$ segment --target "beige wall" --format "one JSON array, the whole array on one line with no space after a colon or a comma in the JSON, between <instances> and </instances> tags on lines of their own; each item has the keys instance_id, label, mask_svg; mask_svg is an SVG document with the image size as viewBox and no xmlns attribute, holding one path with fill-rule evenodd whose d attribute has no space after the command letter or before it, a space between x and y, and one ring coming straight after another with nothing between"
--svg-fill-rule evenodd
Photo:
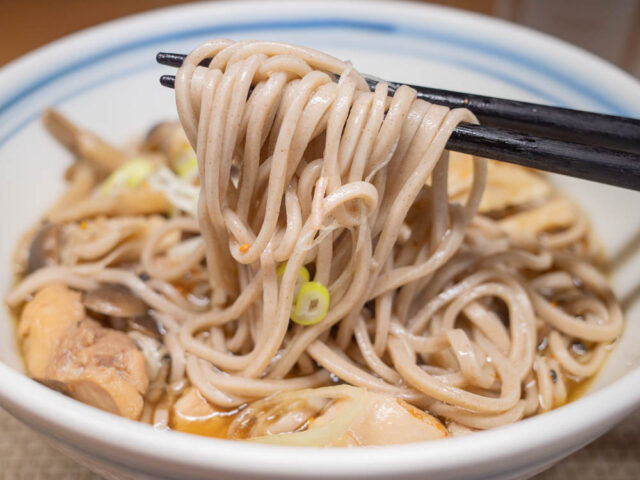
<instances>
[{"instance_id":1,"label":"beige wall","mask_svg":"<svg viewBox=\"0 0 640 480\"><path fill-rule=\"evenodd\" d=\"M432 3L447 5L496 16L532 27L563 39L587 49L620 66L640 78L640 0L437 0ZM129 14L180 3L186 3L186 0L0 0L0 65L48 42L77 30Z\"/></svg>"},{"instance_id":2,"label":"beige wall","mask_svg":"<svg viewBox=\"0 0 640 480\"><path fill-rule=\"evenodd\" d=\"M573 43L602 57L640 78L640 0L495 0L493 14L511 21L523 24Z\"/></svg>"}]
</instances>

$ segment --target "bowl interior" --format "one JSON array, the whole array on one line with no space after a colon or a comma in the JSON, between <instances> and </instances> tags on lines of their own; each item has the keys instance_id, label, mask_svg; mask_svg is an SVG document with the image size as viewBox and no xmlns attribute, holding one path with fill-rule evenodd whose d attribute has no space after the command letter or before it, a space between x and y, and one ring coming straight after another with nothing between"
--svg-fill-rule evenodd
<instances>
[{"instance_id":1,"label":"bowl interior","mask_svg":"<svg viewBox=\"0 0 640 480\"><path fill-rule=\"evenodd\" d=\"M393 80L632 116L640 116L640 85L623 73L585 53L554 40L500 22L479 20L474 15L393 3L369 5L365 12L359 4L335 3L330 12L319 2L283 4L281 9L259 3L201 5L148 15L66 39L15 63L0 74L0 199L3 223L0 238L0 292L4 295L11 287L10 263L13 249L22 232L34 223L63 189L62 173L71 161L70 155L47 134L38 119L42 109L53 104L76 122L91 129L118 145L144 133L156 121L176 118L172 92L159 86L157 78L168 70L153 63L157 51L187 52L207 38L218 37L271 39L311 46L352 61L358 70ZM553 181L573 195L588 212L613 268L612 279L616 293L623 303L627 318L627 330L592 389L608 385L640 364L640 306L634 300L640 290L640 210L635 207L639 198L634 192L556 176ZM22 369L15 342L12 319L4 307L0 312L0 360L16 370Z\"/></svg>"}]
</instances>

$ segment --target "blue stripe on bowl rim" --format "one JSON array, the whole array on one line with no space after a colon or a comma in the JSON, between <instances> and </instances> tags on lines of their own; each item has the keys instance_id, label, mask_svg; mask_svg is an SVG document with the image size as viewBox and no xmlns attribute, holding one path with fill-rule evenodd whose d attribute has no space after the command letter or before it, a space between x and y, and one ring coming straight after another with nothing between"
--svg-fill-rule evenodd
<instances>
[{"instance_id":1,"label":"blue stripe on bowl rim","mask_svg":"<svg viewBox=\"0 0 640 480\"><path fill-rule=\"evenodd\" d=\"M254 31L275 30L291 31L296 30L348 29L400 36L451 46L491 56L545 76L557 85L571 90L610 113L619 115L632 114L621 102L606 95L596 86L564 72L551 63L535 57L483 39L432 27L419 27L407 24L342 17L308 18L302 17L225 23L177 30L161 34L148 36L110 46L60 66L52 68L13 93L0 104L0 116L38 91L55 82L96 64L135 50L174 41L206 36L216 36ZM452 59L448 62L485 75L490 76L539 97L545 98L555 104L562 104L558 98L523 80L479 64ZM29 116L0 139L0 146L27 125L33 121L35 116ZM116 75L98 80L72 95L65 95L64 101L114 79ZM447 59L436 56L434 60L441 62ZM132 73L133 69L118 75L123 76ZM58 98L51 103L58 104L62 98ZM430 54L423 54L428 59Z\"/></svg>"}]
</instances>

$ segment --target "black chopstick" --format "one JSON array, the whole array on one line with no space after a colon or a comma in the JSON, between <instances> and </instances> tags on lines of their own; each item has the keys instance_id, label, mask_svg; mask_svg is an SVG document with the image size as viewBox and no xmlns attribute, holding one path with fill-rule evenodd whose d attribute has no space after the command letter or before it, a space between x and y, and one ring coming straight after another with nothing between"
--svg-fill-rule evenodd
<instances>
[{"instance_id":1,"label":"black chopstick","mask_svg":"<svg viewBox=\"0 0 640 480\"><path fill-rule=\"evenodd\" d=\"M640 153L640 119L616 116L537 104L413 85L408 85L418 91L418 98L452 108L467 108L473 112L484 125L504 128L562 140L606 147ZM185 58L183 54L161 52L156 55L158 63L169 66L180 67ZM387 81L392 95L403 84ZM364 75L370 87L374 88L379 79ZM205 59L200 65L207 67L211 59Z\"/></svg>"},{"instance_id":2,"label":"black chopstick","mask_svg":"<svg viewBox=\"0 0 640 480\"><path fill-rule=\"evenodd\" d=\"M640 153L640 119L616 116L492 97L411 85L418 93L418 98L452 108L467 108L473 112L481 123L485 125L505 128L562 140L606 147ZM394 92L401 84L388 82L390 92ZM367 79L368 84L377 83L374 79Z\"/></svg>"},{"instance_id":3,"label":"black chopstick","mask_svg":"<svg viewBox=\"0 0 640 480\"><path fill-rule=\"evenodd\" d=\"M634 190L640 190L640 155L634 153L540 137L529 134L483 125L461 123L453 132L447 144L448 149L546 171L617 186Z\"/></svg>"},{"instance_id":4,"label":"black chopstick","mask_svg":"<svg viewBox=\"0 0 640 480\"><path fill-rule=\"evenodd\" d=\"M588 144L582 144L561 140L534 136L526 131L520 132L492 126L461 123L454 131L447 145L450 150L481 156L533 168L636 190L640 190L640 155L634 153ZM161 64L179 67L184 59L185 55L168 53L159 53L156 60ZM164 75L159 79L162 85L173 89L175 83L175 76ZM201 65L205 66L210 62L206 59Z\"/></svg>"}]
</instances>

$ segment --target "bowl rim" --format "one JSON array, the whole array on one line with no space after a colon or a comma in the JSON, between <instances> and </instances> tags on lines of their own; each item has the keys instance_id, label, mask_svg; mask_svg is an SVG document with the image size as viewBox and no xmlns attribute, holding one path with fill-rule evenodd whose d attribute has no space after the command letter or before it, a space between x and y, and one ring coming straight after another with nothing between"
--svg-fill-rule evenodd
<instances>
[{"instance_id":1,"label":"bowl rim","mask_svg":"<svg viewBox=\"0 0 640 480\"><path fill-rule=\"evenodd\" d=\"M456 469L460 471L473 467L476 472L490 467L505 457L528 458L527 463L532 466L558 460L558 449L569 443L579 447L605 432L633 410L640 402L640 369L636 369L610 385L566 405L541 415L528 418L514 424L465 436L434 442L351 449L319 449L272 446L228 441L171 431L159 432L151 426L106 413L50 390L0 362L0 404L16 417L34 429L90 456L134 471L179 474L186 467L191 473L224 472L276 475L281 478L297 478L301 466L313 475L352 477L374 472L381 478L391 474L399 476L416 471L434 473ZM557 432L551 438L546 432Z\"/></svg>"},{"instance_id":2,"label":"bowl rim","mask_svg":"<svg viewBox=\"0 0 640 480\"><path fill-rule=\"evenodd\" d=\"M239 443L200 437L171 431L159 433L153 427L111 415L75 401L48 389L0 362L0 405L37 430L91 456L144 473L150 472L179 474L185 468L196 474L218 471L293 478L303 474L330 476L355 477L373 473L377 476L400 475L415 472L441 472L471 468L480 472L508 456L523 459L532 466L558 458L559 447L570 443L578 446L593 438L592 432L603 433L640 403L640 368L635 369L611 384L574 402L540 416L533 417L505 427L429 444L428 448L421 443L358 449L306 449ZM221 2L213 4L190 4L139 14L76 33L40 48L10 63L0 71L0 85L15 89L21 80L37 73L41 60L67 51L76 53L87 49L86 45L122 32L133 35L136 28L190 13L200 8L232 9L259 7L264 3L255 2ZM598 58L573 46L543 34L496 19L444 7L404 2L379 1L370 5L379 12L401 9L409 13L453 17L461 24L482 24L483 28L497 28L546 48L552 48L590 68L601 68L620 85L626 85L640 92L640 84L630 76ZM273 11L301 4L290 1L270 2ZM304 2L309 11L326 9L326 2ZM338 11L354 2L335 1L331 4Z\"/></svg>"}]
</instances>

